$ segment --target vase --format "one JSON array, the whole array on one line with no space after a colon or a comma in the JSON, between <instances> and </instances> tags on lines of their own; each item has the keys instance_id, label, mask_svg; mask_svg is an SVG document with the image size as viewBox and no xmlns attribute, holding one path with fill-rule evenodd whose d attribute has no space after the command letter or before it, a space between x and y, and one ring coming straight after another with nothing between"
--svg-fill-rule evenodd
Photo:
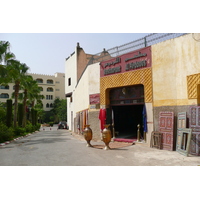
<instances>
[{"instance_id":1,"label":"vase","mask_svg":"<svg viewBox=\"0 0 200 200\"><path fill-rule=\"evenodd\" d=\"M109 144L111 140L111 132L109 128L107 128L111 125L109 124L105 124L104 127L105 127L102 132L102 139L105 144L104 150L106 150L110 149Z\"/></svg>"},{"instance_id":2,"label":"vase","mask_svg":"<svg viewBox=\"0 0 200 200\"><path fill-rule=\"evenodd\" d=\"M86 144L87 147L92 147L92 144L91 146L90 142L92 139L92 134L93 134L91 129L90 126L91 125L84 125L86 126L83 132L84 137L87 142L87 146Z\"/></svg>"}]
</instances>

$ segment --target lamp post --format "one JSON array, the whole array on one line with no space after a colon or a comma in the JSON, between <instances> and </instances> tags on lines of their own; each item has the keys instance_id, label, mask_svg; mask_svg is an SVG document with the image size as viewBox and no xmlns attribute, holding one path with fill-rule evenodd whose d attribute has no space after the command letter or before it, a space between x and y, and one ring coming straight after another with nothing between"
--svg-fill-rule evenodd
<instances>
[{"instance_id":1,"label":"lamp post","mask_svg":"<svg viewBox=\"0 0 200 200\"><path fill-rule=\"evenodd\" d=\"M138 128L137 133L137 142L140 142L140 124L138 124L137 127Z\"/></svg>"}]
</instances>

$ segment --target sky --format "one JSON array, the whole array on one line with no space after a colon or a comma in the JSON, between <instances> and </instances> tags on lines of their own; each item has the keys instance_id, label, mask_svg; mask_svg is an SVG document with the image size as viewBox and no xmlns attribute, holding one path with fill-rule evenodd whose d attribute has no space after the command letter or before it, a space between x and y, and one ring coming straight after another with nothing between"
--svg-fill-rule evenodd
<instances>
[{"instance_id":1,"label":"sky","mask_svg":"<svg viewBox=\"0 0 200 200\"><path fill-rule=\"evenodd\" d=\"M150 33L0 33L0 40L9 41L11 46L10 51L14 53L16 57L21 63L25 63L30 68L29 72L32 73L52 75L57 72L65 73L65 59L73 53L78 42L85 52L91 54L95 54L103 51L103 48L108 49L130 42L149 34Z\"/></svg>"},{"instance_id":2,"label":"sky","mask_svg":"<svg viewBox=\"0 0 200 200\"><path fill-rule=\"evenodd\" d=\"M197 27L194 22L198 17L198 8L192 5L182 2L181 9L179 3L169 0L164 9L162 4L157 0L147 1L148 0L133 2L128 0L124 0L123 3L117 3L113 1L107 1L103 0L95 4L92 0L84 0L86 1L76 0L68 2L61 0L54 1L36 0L28 0L30 1L20 0L17 1L12 0L1 2L1 6L8 9L1 9L0 15L1 19L0 34L0 40L10 41L11 46L11 50L19 61L27 64L30 68L30 73L46 74L51 75L57 72L65 72L65 60L75 49L78 41L85 52L91 54L95 54L101 52L103 48L108 49L133 41L150 33L168 33L173 32L188 33L192 32L191 26ZM193 12L185 16L185 10L188 14L189 7Z\"/></svg>"}]
</instances>

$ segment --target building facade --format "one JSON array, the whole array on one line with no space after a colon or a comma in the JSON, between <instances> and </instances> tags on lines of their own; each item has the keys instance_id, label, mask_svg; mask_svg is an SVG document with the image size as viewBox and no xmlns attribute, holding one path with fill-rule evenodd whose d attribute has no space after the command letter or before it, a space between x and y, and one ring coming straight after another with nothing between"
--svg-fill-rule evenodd
<instances>
[{"instance_id":1,"label":"building facade","mask_svg":"<svg viewBox=\"0 0 200 200\"><path fill-rule=\"evenodd\" d=\"M86 123L89 123L88 120L90 117L90 120L95 119L95 123L97 123L96 117L97 113L95 114L95 110L98 109L99 103L99 63L103 54L105 59L111 58L110 57L105 50L98 55L87 54L80 46L78 42L75 51L66 59L65 66L65 95L67 99L67 117L68 121L69 129L75 132L82 132ZM96 116L93 119L92 114ZM93 110L94 112L89 112Z\"/></svg>"},{"instance_id":2,"label":"building facade","mask_svg":"<svg viewBox=\"0 0 200 200\"><path fill-rule=\"evenodd\" d=\"M197 132L193 139L193 147L199 155L200 148L197 144L200 138L199 132L200 120L200 116L197 110L193 109L193 114L191 111L191 106L198 108L200 100L200 67L199 62L200 42L194 39L193 34L187 34L182 36L152 45L148 47L140 49L100 63L100 106L111 111L107 114L108 123L114 123L115 130L123 137L128 137L129 135L133 138L137 138L137 129L139 123L141 133L143 133L145 124L143 123L144 116L142 107L145 107L147 119L147 126L146 143L150 145L152 131L158 131L162 132L162 143L163 149L170 150L175 150L177 141L177 120L179 113L186 113L187 117L187 123L184 128L189 128L193 117L195 122L193 122ZM113 119L108 115L114 111Z\"/></svg>"},{"instance_id":3,"label":"building facade","mask_svg":"<svg viewBox=\"0 0 200 200\"><path fill-rule=\"evenodd\" d=\"M65 99L65 74L63 73L55 73L54 75L50 75L36 74L30 73L27 75L31 75L35 81L36 80L38 83L39 88L40 86L41 91L40 95L44 95L44 99L42 100L43 106L44 111L50 111L53 107L53 106L54 101L56 98ZM1 85L0 88L0 102L6 102L6 100L12 97L12 93L14 92L14 88L13 90L14 84L12 83L10 83L6 86Z\"/></svg>"},{"instance_id":4,"label":"building facade","mask_svg":"<svg viewBox=\"0 0 200 200\"><path fill-rule=\"evenodd\" d=\"M193 139L192 148L196 155L200 155L200 148L197 141L200 140L200 105L200 59L199 55L200 49L200 41L196 40L193 34L187 34L142 48L130 52L119 56L107 58L94 65L89 63L78 80L76 77L78 73L74 70L70 70L76 81L71 89L67 88L68 81L66 84L66 91L70 98L68 113L71 117L71 127L74 132L81 131L78 129L83 129L85 123L89 123L96 138L100 139L101 135L99 116L101 110L106 110L106 119L105 123L111 124L111 129L115 128L116 137L136 139L138 129L140 129L141 135L141 139L145 139L145 144L150 145L152 131L163 131L162 138L163 149L170 150L175 150L178 141L177 136L178 132L177 127L179 113L186 113L186 122L185 129L194 126L193 131ZM77 58L68 62L68 67L77 66ZM95 91L91 92L91 87L95 87ZM161 127L164 123L165 130ZM89 76L90 72L93 77ZM99 73L98 70L98 63L99 65Z\"/></svg>"},{"instance_id":5,"label":"building facade","mask_svg":"<svg viewBox=\"0 0 200 200\"><path fill-rule=\"evenodd\" d=\"M107 113L107 118L106 122L114 127L117 134L116 136L121 138L132 139L137 139L138 124L140 127L141 137L146 138L146 134L147 133L143 134L144 130L150 132L153 130L153 117L152 106L153 100L152 77L152 66L151 51L151 47L146 47L120 56L100 63L100 100L101 108L106 109ZM144 116L143 112L147 113L147 126L143 121ZM149 141L149 134L147 134L147 141Z\"/></svg>"}]
</instances>

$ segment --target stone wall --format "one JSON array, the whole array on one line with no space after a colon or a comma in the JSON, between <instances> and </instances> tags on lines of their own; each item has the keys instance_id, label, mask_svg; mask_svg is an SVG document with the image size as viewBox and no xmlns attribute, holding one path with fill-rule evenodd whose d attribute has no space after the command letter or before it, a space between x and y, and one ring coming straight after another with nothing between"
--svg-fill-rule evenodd
<instances>
[{"instance_id":1,"label":"stone wall","mask_svg":"<svg viewBox=\"0 0 200 200\"><path fill-rule=\"evenodd\" d=\"M88 121L93 132L93 141L100 141L101 139L100 125L99 116L99 110L95 111L92 111L88 113Z\"/></svg>"}]
</instances>

